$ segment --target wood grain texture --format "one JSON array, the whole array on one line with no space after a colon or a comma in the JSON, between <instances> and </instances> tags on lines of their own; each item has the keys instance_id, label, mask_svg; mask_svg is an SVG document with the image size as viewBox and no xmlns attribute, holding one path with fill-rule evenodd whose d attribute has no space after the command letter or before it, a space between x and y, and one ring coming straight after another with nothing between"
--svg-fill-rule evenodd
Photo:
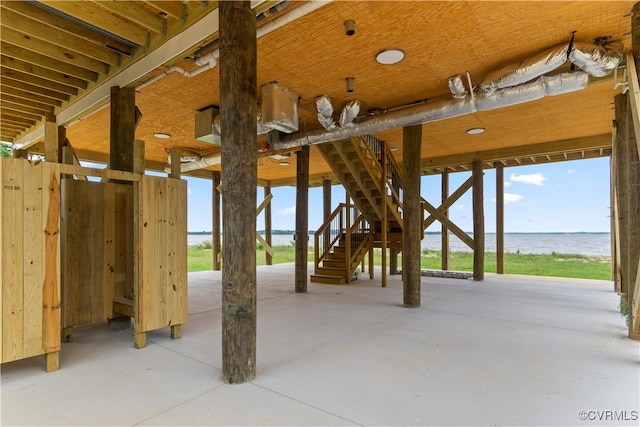
<instances>
[{"instance_id":1,"label":"wood grain texture","mask_svg":"<svg viewBox=\"0 0 640 427\"><path fill-rule=\"evenodd\" d=\"M256 269L255 238L256 220L255 216L257 173L256 141L257 83L256 20L249 1L224 1L219 4L220 40L220 56L219 60L220 86L222 161L225 166L222 171L223 199L223 230L224 242L223 251L224 267L222 271L222 360L223 380L228 383L244 383L254 378L256 373Z\"/></svg>"},{"instance_id":2,"label":"wood grain texture","mask_svg":"<svg viewBox=\"0 0 640 427\"><path fill-rule=\"evenodd\" d=\"M46 225L44 230L45 238L45 269L43 291L42 319L43 335L43 353L52 353L60 350L60 322L61 318L60 313L59 272L58 266L59 264L59 231L60 187L58 178L55 173L51 173L50 177L50 181L47 189L49 196Z\"/></svg>"},{"instance_id":3,"label":"wood grain texture","mask_svg":"<svg viewBox=\"0 0 640 427\"><path fill-rule=\"evenodd\" d=\"M403 151L408 154L402 166L403 186L403 220L402 241L403 263L402 269L403 285L403 300L405 306L413 308L421 307L421 277L420 273L421 265L421 248L420 243L423 236L423 222L420 192L420 159L419 152L421 147L422 133L422 125L403 128Z\"/></svg>"},{"instance_id":4,"label":"wood grain texture","mask_svg":"<svg viewBox=\"0 0 640 427\"><path fill-rule=\"evenodd\" d=\"M2 363L22 358L23 352L23 256L24 247L23 232L23 185L22 160L16 159L1 159L4 164L2 172L2 194L4 210L2 220L2 245L2 294L2 342Z\"/></svg>"}]
</instances>

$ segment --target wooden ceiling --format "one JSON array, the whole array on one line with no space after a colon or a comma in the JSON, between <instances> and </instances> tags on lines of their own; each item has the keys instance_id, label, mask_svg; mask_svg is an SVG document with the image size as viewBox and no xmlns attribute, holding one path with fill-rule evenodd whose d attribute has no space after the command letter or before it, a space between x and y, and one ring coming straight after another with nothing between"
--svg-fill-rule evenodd
<instances>
[{"instance_id":1,"label":"wooden ceiling","mask_svg":"<svg viewBox=\"0 0 640 427\"><path fill-rule=\"evenodd\" d=\"M365 109L389 109L440 96L449 97L447 77L468 72L475 87L489 72L523 60L562 43L568 43L574 30L576 40L590 43L602 35L630 50L632 1L442 1L334 1L310 7L305 3L254 2L259 25L258 54L258 86L274 81L299 94L300 132L319 130L314 101L318 95L330 95L337 113L350 99L362 100ZM1 1L1 139L37 151L46 114L55 114L81 159L106 161L109 148L109 119L108 98L91 95L110 82L138 87L135 101L143 116L135 136L145 141L148 168L164 169L169 149L179 147L202 155L215 154L220 148L194 139L195 112L209 105L219 105L218 66L190 78L174 71L146 86L141 84L177 65L190 72L198 68L192 58L216 48L217 26L196 27L216 14L216 2L183 1ZM588 89L511 106L423 124L422 154L423 173L438 173L445 167L463 171L474 159L511 165L608 155L610 151L613 97L620 92L611 76L592 80ZM259 162L258 178L277 186L295 183L295 154L290 160L278 161L263 155ZM385 48L401 48L406 58L396 65L378 65L374 56ZM314 183L331 176L330 169L315 150L311 150L311 173ZM373 135L396 147L397 160L402 161L402 129L391 129ZM348 18L355 21L355 35L346 37L344 23ZM348 94L345 89L345 77L355 77L355 90ZM476 127L487 129L483 135L468 135L465 130ZM151 56L167 50L162 60L150 61ZM170 133L171 139L154 138L156 132ZM193 172L200 176L209 176L211 172Z\"/></svg>"}]
</instances>

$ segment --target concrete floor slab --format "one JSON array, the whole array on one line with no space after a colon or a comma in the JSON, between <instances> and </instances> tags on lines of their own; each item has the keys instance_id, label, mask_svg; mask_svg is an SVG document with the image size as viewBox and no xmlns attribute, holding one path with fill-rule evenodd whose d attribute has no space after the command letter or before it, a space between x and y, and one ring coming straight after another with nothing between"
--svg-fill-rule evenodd
<instances>
[{"instance_id":1,"label":"concrete floor slab","mask_svg":"<svg viewBox=\"0 0 640 427\"><path fill-rule=\"evenodd\" d=\"M640 370L639 343L626 338L626 328L617 308L618 300L610 282L489 275L482 281L422 277L422 309L403 308L401 277L389 276L387 288L381 288L377 270L375 280L362 279L343 286L309 283L309 293L297 295L293 290L293 264L258 267L258 376L251 384L229 386L221 381L221 272L190 273L189 278L189 323L183 325L182 340L170 340L168 329L148 333L146 349L134 350L132 331L108 332L104 324L76 327L74 343L63 344L60 371L44 374L40 357L4 364L1 373L0 422L4 425L638 425ZM591 411L584 423L579 417L580 410Z\"/></svg>"}]
</instances>

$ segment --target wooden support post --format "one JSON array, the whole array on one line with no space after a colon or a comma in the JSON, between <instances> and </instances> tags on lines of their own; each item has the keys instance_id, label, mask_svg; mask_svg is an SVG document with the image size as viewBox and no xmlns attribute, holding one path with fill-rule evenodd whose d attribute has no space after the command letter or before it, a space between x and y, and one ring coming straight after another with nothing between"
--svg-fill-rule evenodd
<instances>
[{"instance_id":1,"label":"wooden support post","mask_svg":"<svg viewBox=\"0 0 640 427\"><path fill-rule=\"evenodd\" d=\"M67 225L65 220L66 213L68 212L69 206L68 181L73 179L72 175L62 174L60 183L61 191L60 207L61 211L61 261L66 259L65 251L67 250L66 245L67 239L66 235L67 231ZM65 297L61 298L61 311L62 321L61 340L66 343L73 342L73 326L64 327L67 323L64 317L66 312L65 307ZM62 163L67 164L74 164L74 153L71 146L65 145L62 149ZM60 282L61 291L61 295L66 295L65 290L66 272L64 268L65 261L62 261L61 284Z\"/></svg>"},{"instance_id":2,"label":"wooden support post","mask_svg":"<svg viewBox=\"0 0 640 427\"><path fill-rule=\"evenodd\" d=\"M48 187L49 197L49 205L47 209L47 216L45 230L45 256L44 281L42 291L42 330L43 352L45 356L45 371L50 372L58 369L59 363L59 353L61 345L61 312L59 272L59 255L58 251L60 234L59 229L60 207L60 185L54 173L52 173Z\"/></svg>"},{"instance_id":3,"label":"wooden support post","mask_svg":"<svg viewBox=\"0 0 640 427\"><path fill-rule=\"evenodd\" d=\"M397 275L398 273L398 249L396 248L390 248L389 263L389 275Z\"/></svg>"},{"instance_id":4,"label":"wooden support post","mask_svg":"<svg viewBox=\"0 0 640 427\"><path fill-rule=\"evenodd\" d=\"M13 149L12 153L12 157L17 159L19 158L28 160L28 156L29 154L28 150L25 150Z\"/></svg>"},{"instance_id":5,"label":"wooden support post","mask_svg":"<svg viewBox=\"0 0 640 427\"><path fill-rule=\"evenodd\" d=\"M265 208L264 222L265 220L265 240L267 244L271 249L272 245L272 205L269 201ZM269 251L265 250L265 255L266 265L273 265L273 257ZM269 184L264 187L264 199L271 197L271 188Z\"/></svg>"},{"instance_id":6,"label":"wooden support post","mask_svg":"<svg viewBox=\"0 0 640 427\"><path fill-rule=\"evenodd\" d=\"M256 151L257 135L257 56L256 19L250 1L235 0L219 2L219 25L220 55L219 62L220 86L222 161L223 166L222 175L224 203L223 209L224 265L222 272L222 368L224 381L231 384L249 382L256 376L256 261L255 238L256 225L257 157Z\"/></svg>"},{"instance_id":7,"label":"wooden support post","mask_svg":"<svg viewBox=\"0 0 640 427\"><path fill-rule=\"evenodd\" d=\"M628 106L627 99L625 94L619 94L614 98L615 112L615 119L617 127L615 144L616 158L616 187L618 214L619 233L620 245L620 292L623 305L627 303L626 299L628 295L630 274L628 261L629 235L629 192L630 188L629 181L629 176L627 172L630 161L628 157L629 153L627 146L629 138L628 134L629 130L628 121Z\"/></svg>"},{"instance_id":8,"label":"wooden support post","mask_svg":"<svg viewBox=\"0 0 640 427\"><path fill-rule=\"evenodd\" d=\"M421 307L421 249L420 244L423 234L423 223L420 190L421 177L420 172L420 159L422 136L422 124L403 128L403 161L402 165L403 179L403 192L404 196L403 205L403 265L402 269L404 306L414 308Z\"/></svg>"},{"instance_id":9,"label":"wooden support post","mask_svg":"<svg viewBox=\"0 0 640 427\"><path fill-rule=\"evenodd\" d=\"M483 182L483 169L481 161L474 161L472 166L473 180L473 216L474 248L473 271L473 280L480 281L484 280L484 265L485 247L484 224Z\"/></svg>"},{"instance_id":10,"label":"wooden support post","mask_svg":"<svg viewBox=\"0 0 640 427\"><path fill-rule=\"evenodd\" d=\"M381 286L386 288L387 282L387 253L388 231L388 218L387 195L387 160L385 156L384 142L381 141L382 170L382 174L380 183L381 195L381 204L380 211L382 215L381 222Z\"/></svg>"},{"instance_id":11,"label":"wooden support post","mask_svg":"<svg viewBox=\"0 0 640 427\"><path fill-rule=\"evenodd\" d=\"M169 177L174 178L181 178L181 148L177 147L172 148L170 153L171 159L171 165L170 170Z\"/></svg>"},{"instance_id":12,"label":"wooden support post","mask_svg":"<svg viewBox=\"0 0 640 427\"><path fill-rule=\"evenodd\" d=\"M59 140L58 127L56 123L56 116L49 113L47 113L44 128L45 137L44 138L44 143L45 161L50 162L59 163L61 159L60 157Z\"/></svg>"},{"instance_id":13,"label":"wooden support post","mask_svg":"<svg viewBox=\"0 0 640 427\"><path fill-rule=\"evenodd\" d=\"M134 144L136 121L135 88L122 88L113 86L110 93L110 144L109 169L130 172L134 172ZM116 216L115 223L116 235L114 241L115 251L118 255L115 267L117 276L124 274L124 289L120 288L118 292L130 295L135 293L133 265L134 251L132 244L133 224L133 219L127 211ZM124 315L108 320L108 330L121 330L129 328L132 320ZM142 340L134 338L134 345L138 348ZM116 288L123 285L119 282Z\"/></svg>"},{"instance_id":14,"label":"wooden support post","mask_svg":"<svg viewBox=\"0 0 640 427\"><path fill-rule=\"evenodd\" d=\"M449 270L449 248L450 242L448 229L444 223L441 224L441 270ZM449 171L446 167L441 176L441 202L443 205L449 196ZM447 218L449 217L449 212L447 208L443 213L443 216Z\"/></svg>"},{"instance_id":15,"label":"wooden support post","mask_svg":"<svg viewBox=\"0 0 640 427\"><path fill-rule=\"evenodd\" d=\"M221 268L221 218L220 214L221 210L221 195L218 189L221 179L221 173L217 171L213 171L212 190L212 246L213 270L219 271Z\"/></svg>"},{"instance_id":16,"label":"wooden support post","mask_svg":"<svg viewBox=\"0 0 640 427\"><path fill-rule=\"evenodd\" d=\"M303 293L307 292L308 227L308 197L309 175L309 146L303 146L300 151L296 152L296 165L297 169L296 190L296 226L295 233L296 237L295 244L295 292L299 293Z\"/></svg>"},{"instance_id":17,"label":"wooden support post","mask_svg":"<svg viewBox=\"0 0 640 427\"><path fill-rule=\"evenodd\" d=\"M135 95L135 88L122 88L115 86L111 88L110 121L110 152L109 169L131 172L133 171L134 153L134 149L133 145L135 136L136 118Z\"/></svg>"},{"instance_id":18,"label":"wooden support post","mask_svg":"<svg viewBox=\"0 0 640 427\"><path fill-rule=\"evenodd\" d=\"M628 218L628 246L627 259L629 275L627 297L627 303L629 315L629 337L635 339L640 339L640 325L636 326L636 318L639 314L634 304L633 297L634 297L640 258L640 161L633 118L629 117L632 113L632 109L630 105L630 92L626 94L628 102L627 108L628 114L627 121L628 125L626 149L628 162L626 166L627 179L629 187L628 190L627 212Z\"/></svg>"},{"instance_id":19,"label":"wooden support post","mask_svg":"<svg viewBox=\"0 0 640 427\"><path fill-rule=\"evenodd\" d=\"M351 260L351 237L350 228L352 220L352 209L351 198L347 193L345 201L345 242L345 255L344 266L347 283L349 283L351 278L350 276Z\"/></svg>"},{"instance_id":20,"label":"wooden support post","mask_svg":"<svg viewBox=\"0 0 640 427\"><path fill-rule=\"evenodd\" d=\"M326 221L330 216L332 211L331 207L332 203L331 196L332 182L328 179L323 179L323 221ZM330 228L327 228L324 233L323 239L324 243L323 247L326 249L328 248L331 241L331 232Z\"/></svg>"},{"instance_id":21,"label":"wooden support post","mask_svg":"<svg viewBox=\"0 0 640 427\"><path fill-rule=\"evenodd\" d=\"M495 162L496 178L496 270L498 274L504 274L504 165L500 162Z\"/></svg>"}]
</instances>

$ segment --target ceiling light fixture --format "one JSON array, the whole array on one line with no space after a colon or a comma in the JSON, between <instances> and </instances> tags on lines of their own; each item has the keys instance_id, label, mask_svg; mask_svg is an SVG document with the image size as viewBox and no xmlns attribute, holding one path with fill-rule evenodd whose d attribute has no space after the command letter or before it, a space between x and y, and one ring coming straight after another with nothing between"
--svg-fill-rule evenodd
<instances>
[{"instance_id":1,"label":"ceiling light fixture","mask_svg":"<svg viewBox=\"0 0 640 427\"><path fill-rule=\"evenodd\" d=\"M167 133L155 133L152 135L156 138L161 139L170 139L171 137L171 135Z\"/></svg>"},{"instance_id":2,"label":"ceiling light fixture","mask_svg":"<svg viewBox=\"0 0 640 427\"><path fill-rule=\"evenodd\" d=\"M386 49L376 54L376 61L381 64L386 65L391 65L396 64L400 62L404 59L405 55L404 51L400 49Z\"/></svg>"},{"instance_id":3,"label":"ceiling light fixture","mask_svg":"<svg viewBox=\"0 0 640 427\"><path fill-rule=\"evenodd\" d=\"M284 162L279 162L278 165L281 166L290 166L290 163L288 162L286 162L282 161Z\"/></svg>"},{"instance_id":4,"label":"ceiling light fixture","mask_svg":"<svg viewBox=\"0 0 640 427\"><path fill-rule=\"evenodd\" d=\"M485 128L471 128L466 131L467 134L472 135L476 135L481 134L485 132Z\"/></svg>"}]
</instances>

